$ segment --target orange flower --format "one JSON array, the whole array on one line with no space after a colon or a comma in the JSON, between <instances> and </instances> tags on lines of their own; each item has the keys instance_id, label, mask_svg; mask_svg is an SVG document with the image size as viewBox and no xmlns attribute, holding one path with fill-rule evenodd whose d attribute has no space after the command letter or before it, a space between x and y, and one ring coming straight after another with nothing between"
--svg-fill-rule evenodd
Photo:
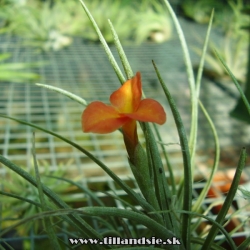
<instances>
[{"instance_id":1,"label":"orange flower","mask_svg":"<svg viewBox=\"0 0 250 250\"><path fill-rule=\"evenodd\" d=\"M138 139L136 127L136 121L149 122L154 122L160 124L166 123L166 114L162 106L156 101L152 99L145 99L141 100L142 94L142 90L141 77L139 72L137 72L136 76L127 81L117 90L111 94L110 99L111 105L107 105L101 102L97 101L90 103L84 111L82 115L82 128L84 132L91 132L103 134L112 132L120 128L122 128L124 139L129 156L132 157L135 148L138 143Z\"/></svg>"}]
</instances>

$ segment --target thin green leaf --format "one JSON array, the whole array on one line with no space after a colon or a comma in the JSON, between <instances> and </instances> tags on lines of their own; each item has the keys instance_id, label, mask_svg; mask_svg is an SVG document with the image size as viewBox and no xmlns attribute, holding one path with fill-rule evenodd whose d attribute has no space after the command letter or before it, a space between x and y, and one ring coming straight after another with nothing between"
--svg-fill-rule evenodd
<instances>
[{"instance_id":1,"label":"thin green leaf","mask_svg":"<svg viewBox=\"0 0 250 250\"><path fill-rule=\"evenodd\" d=\"M142 127L146 141L147 147L147 153L149 154L153 169L154 183L156 195L159 203L162 210L165 210L170 208L171 197L172 195L171 191L168 186L165 175L164 169L158 147L151 129L148 123L141 123ZM165 224L168 228L172 228L172 224L171 220L170 215L164 215Z\"/></svg>"},{"instance_id":2,"label":"thin green leaf","mask_svg":"<svg viewBox=\"0 0 250 250\"><path fill-rule=\"evenodd\" d=\"M192 237L191 240L192 243L202 245L204 244L204 239L203 239L199 237ZM225 248L219 246L215 243L213 243L210 248L210 250L225 250Z\"/></svg>"},{"instance_id":3,"label":"thin green leaf","mask_svg":"<svg viewBox=\"0 0 250 250\"><path fill-rule=\"evenodd\" d=\"M121 232L118 232L116 228L116 230L112 229L114 230L108 230L102 233L103 237L110 237L111 234L114 238L114 236L118 237L122 237L123 236L119 233Z\"/></svg>"},{"instance_id":4,"label":"thin green leaf","mask_svg":"<svg viewBox=\"0 0 250 250\"><path fill-rule=\"evenodd\" d=\"M205 41L202 52L201 59L199 65L197 77L196 82L196 97L198 101L199 99L200 88L202 75L207 49L209 40L209 38L212 26L213 19L214 13L214 9L213 9L211 14L207 32L206 35ZM192 142L190 138L190 143L194 142L193 150L191 150L191 156L192 168L192 172L194 172L194 168L195 166L194 162L196 146L197 136L198 123L198 103L195 103L196 106L197 104L197 107L194 107L197 109L196 113L197 113L196 121L193 121L197 124L194 127L193 136L195 137L194 139L193 137ZM192 130L191 133L192 135Z\"/></svg>"},{"instance_id":5,"label":"thin green leaf","mask_svg":"<svg viewBox=\"0 0 250 250\"><path fill-rule=\"evenodd\" d=\"M79 184L79 183L73 181L62 177L50 176L48 176L46 177L53 178L67 182L77 187L92 198L99 206L105 206L105 205L102 201L96 194L86 187L83 187L85 186ZM106 222L107 224L107 228L109 228L109 226L108 222ZM116 222L114 221L112 221L115 226Z\"/></svg>"},{"instance_id":6,"label":"thin green leaf","mask_svg":"<svg viewBox=\"0 0 250 250\"><path fill-rule=\"evenodd\" d=\"M247 99L243 91L235 77L224 61L223 59L216 50L214 51L216 55L219 59L220 61L223 65L233 81L238 90L245 105L248 111L248 112L250 116L250 104Z\"/></svg>"},{"instance_id":7,"label":"thin green leaf","mask_svg":"<svg viewBox=\"0 0 250 250\"><path fill-rule=\"evenodd\" d=\"M105 39L102 34L96 22L88 9L85 4L82 0L78 0L80 1L82 5L84 10L93 26L99 38L99 39L103 46L106 53L113 68L117 76L121 83L122 84L126 81L115 59L111 52L109 47L106 42Z\"/></svg>"},{"instance_id":8,"label":"thin green leaf","mask_svg":"<svg viewBox=\"0 0 250 250\"><path fill-rule=\"evenodd\" d=\"M250 244L250 237L248 237L244 242L240 244L240 246L236 249L239 250L244 250L248 248Z\"/></svg>"},{"instance_id":9,"label":"thin green leaf","mask_svg":"<svg viewBox=\"0 0 250 250\"><path fill-rule=\"evenodd\" d=\"M145 226L150 230L156 235L161 238L170 238L174 236L172 232L160 224L156 222L147 216L133 211L122 209L114 207L86 207L80 210L81 211L85 214L93 216L99 215L97 216L111 216L125 218L135 221L139 224L141 224Z\"/></svg>"},{"instance_id":10,"label":"thin green leaf","mask_svg":"<svg viewBox=\"0 0 250 250\"><path fill-rule=\"evenodd\" d=\"M238 188L241 192L244 198L245 199L249 199L250 201L250 191L246 190L243 188L239 186Z\"/></svg>"},{"instance_id":11,"label":"thin green leaf","mask_svg":"<svg viewBox=\"0 0 250 250\"><path fill-rule=\"evenodd\" d=\"M118 36L115 30L111 21L109 20L108 20L111 30L114 40L115 45L121 60L123 67L128 79L132 78L134 75L131 67L129 63L125 53L123 49Z\"/></svg>"},{"instance_id":12,"label":"thin green leaf","mask_svg":"<svg viewBox=\"0 0 250 250\"><path fill-rule=\"evenodd\" d=\"M161 150L162 148L163 153L167 166L169 172L171 187L172 185L172 195L175 195L176 193L176 185L173 172L173 168L171 162L169 160L168 154L164 146L165 145L161 143L162 139L158 129L155 123L153 123L154 130L158 139L158 142L161 146Z\"/></svg>"},{"instance_id":13,"label":"thin green leaf","mask_svg":"<svg viewBox=\"0 0 250 250\"><path fill-rule=\"evenodd\" d=\"M21 201L26 202L27 202L38 207L41 207L41 204L34 201L30 199L23 197L21 197L21 196L10 193L3 191L0 190L0 194L6 196L21 200Z\"/></svg>"},{"instance_id":14,"label":"thin green leaf","mask_svg":"<svg viewBox=\"0 0 250 250\"><path fill-rule=\"evenodd\" d=\"M155 193L155 191L151 184L152 182L152 177L150 174L150 170L146 153L140 143L138 143L135 150L135 155L133 163L129 162L132 171L139 187L143 195L148 202L157 210L159 209L159 205L156 198Z\"/></svg>"},{"instance_id":15,"label":"thin green leaf","mask_svg":"<svg viewBox=\"0 0 250 250\"><path fill-rule=\"evenodd\" d=\"M223 233L231 247L231 249L236 249L236 247L234 241L233 241L231 236L222 225L215 220L211 218L208 216L195 212L188 211L182 210L180 210L176 209L175 212L177 213L188 214L194 216L200 217L205 219L213 224L213 226L217 227L219 231L220 230ZM168 210L170 211L164 211L150 212L153 213L169 213L173 211ZM191 242L196 242L196 239L196 238L191 237ZM204 246L206 240L202 239L204 241L200 244ZM211 242L211 246L210 247L215 243ZM214 248L206 248L209 249L209 250ZM195 241L192 240L194 240L195 238Z\"/></svg>"},{"instance_id":16,"label":"thin green leaf","mask_svg":"<svg viewBox=\"0 0 250 250\"><path fill-rule=\"evenodd\" d=\"M47 211L47 207L43 191L39 172L38 167L35 150L35 133L33 132L32 148L32 152L34 165L36 178L37 182L37 186L39 197L41 204L42 209L43 211ZM49 217L48 219L44 219L44 223L46 231L50 240L51 246L56 250L60 250L61 248L58 241L55 233L53 229L52 223L51 222Z\"/></svg>"},{"instance_id":17,"label":"thin green leaf","mask_svg":"<svg viewBox=\"0 0 250 250\"><path fill-rule=\"evenodd\" d=\"M184 61L186 65L186 67L190 89L191 99L190 97L192 110L191 119L191 127L189 143L191 159L191 163L193 166L194 162L194 158L196 146L197 133L198 111L198 102L196 90L195 85L195 80L191 61L190 56L185 38L184 34L176 15L173 10L171 6L167 0L164 0L164 1L173 20L180 40L184 56Z\"/></svg>"},{"instance_id":18,"label":"thin green leaf","mask_svg":"<svg viewBox=\"0 0 250 250\"><path fill-rule=\"evenodd\" d=\"M48 176L46 177L53 178L67 182L77 187L82 191L88 195L100 206L105 206L105 205L102 201L96 194L86 187L83 186L76 182L69 179L64 178L62 177L52 176Z\"/></svg>"},{"instance_id":19,"label":"thin green leaf","mask_svg":"<svg viewBox=\"0 0 250 250\"><path fill-rule=\"evenodd\" d=\"M163 89L164 92L167 98L174 117L180 140L180 141L182 152L184 168L184 183L183 206L183 210L190 211L191 211L192 197L192 183L191 162L190 153L189 151L188 142L185 130L181 117L177 108L174 100L171 95L158 70L153 60L153 64L159 80ZM182 226L182 237L184 246L188 249L190 249L190 219L189 214L185 214L183 215Z\"/></svg>"},{"instance_id":20,"label":"thin green leaf","mask_svg":"<svg viewBox=\"0 0 250 250\"><path fill-rule=\"evenodd\" d=\"M35 84L35 85L45 88L49 89L64 95L77 102L84 106L87 106L88 104L84 99L70 92L60 88L49 85L38 83Z\"/></svg>"},{"instance_id":21,"label":"thin green leaf","mask_svg":"<svg viewBox=\"0 0 250 250\"><path fill-rule=\"evenodd\" d=\"M241 174L245 165L246 161L246 150L244 147L241 152L241 153L237 169L236 170L233 181L232 182L231 187L229 191L221 209L215 221L221 225L224 221L225 217L227 214L228 210L230 207L237 191L240 180ZM210 249L210 246L214 240L215 237L218 231L218 227L214 224L210 230L208 235L203 246L201 250L205 250Z\"/></svg>"},{"instance_id":22,"label":"thin green leaf","mask_svg":"<svg viewBox=\"0 0 250 250\"><path fill-rule=\"evenodd\" d=\"M123 203L124 208L127 207L125 208L129 208L133 211L138 212L136 213L141 213L143 212L139 209L138 209L133 205L131 203L124 200L120 197L118 195L114 195L108 192L102 192L104 193L108 196L114 198L112 199L117 200L121 202L122 205Z\"/></svg>"},{"instance_id":23,"label":"thin green leaf","mask_svg":"<svg viewBox=\"0 0 250 250\"><path fill-rule=\"evenodd\" d=\"M201 193L193 206L192 210L196 212L200 207L209 190L210 186L211 186L214 175L216 172L218 168L219 162L220 152L220 148L218 136L216 129L213 122L210 117L202 103L203 102L199 102L201 108L209 124L213 134L215 143L215 151L214 162L209 178L208 178L204 187Z\"/></svg>"},{"instance_id":24,"label":"thin green leaf","mask_svg":"<svg viewBox=\"0 0 250 250\"><path fill-rule=\"evenodd\" d=\"M173 227L173 231L177 238L181 238L180 231L180 227L181 223L180 219L177 215L175 211L176 210L178 209L177 198L177 196L175 195L173 195L171 200L170 209L173 215L171 216Z\"/></svg>"}]
</instances>

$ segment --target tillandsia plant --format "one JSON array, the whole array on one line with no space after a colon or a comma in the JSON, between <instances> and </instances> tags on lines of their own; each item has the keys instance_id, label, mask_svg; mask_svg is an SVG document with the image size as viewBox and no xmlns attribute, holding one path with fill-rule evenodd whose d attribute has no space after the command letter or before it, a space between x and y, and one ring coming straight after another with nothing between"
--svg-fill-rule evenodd
<instances>
[{"instance_id":1,"label":"tillandsia plant","mask_svg":"<svg viewBox=\"0 0 250 250\"><path fill-rule=\"evenodd\" d=\"M72 38L67 35L71 33L70 32L74 33L75 29L75 22L69 22L69 18L71 18L71 14L69 10L65 12L65 10L60 3L56 4L55 8L51 8L51 4L47 2L42 3L36 2L31 3L23 6L14 6L10 7L9 22L9 29L14 33L25 38L24 44L31 46L43 51L58 50L68 46L72 43ZM17 13L16 15L13 13Z\"/></svg>"},{"instance_id":2,"label":"tillandsia plant","mask_svg":"<svg viewBox=\"0 0 250 250\"><path fill-rule=\"evenodd\" d=\"M42 51L56 51L68 46L72 43L74 37L81 37L88 41L99 42L98 36L92 27L92 25L87 16L82 15L82 10L78 8L78 1L74 0L70 1L59 0L54 2L46 1L28 1L22 5L9 4L0 9L0 16L2 21L0 21L0 31L12 33L25 38L25 45L33 46ZM144 1L139 3L135 2L131 5L127 4L123 1L115 0L108 0L104 1L100 0L87 0L86 2L100 29L107 43L113 43L113 37L106 19L116 20L115 26L120 38L127 43L133 43L140 44L146 40L161 42L168 40L171 36L171 26L170 18L166 14L162 8L162 4L156 1L152 4L148 1ZM128 20L128 14L130 17Z\"/></svg>"},{"instance_id":3,"label":"tillandsia plant","mask_svg":"<svg viewBox=\"0 0 250 250\"><path fill-rule=\"evenodd\" d=\"M227 71L224 67L218 60L215 51L220 55L233 73L237 80L243 84L244 84L246 80L247 70L247 64L248 58L247 53L249 41L248 37L248 33L243 30L243 27L247 27L249 23L249 19L242 12L244 5L242 0L237 0L236 3L232 1L228 1L228 6L232 9L228 9L232 12L226 15L230 19L226 22L219 22L219 26L224 29L225 33L224 39L218 44L217 41L213 41L210 45L209 51L206 56L207 67L204 68L204 72L206 76L212 79L217 81L230 80L230 76L228 75ZM195 52L200 55L202 54L202 49L194 48Z\"/></svg>"},{"instance_id":4,"label":"tillandsia plant","mask_svg":"<svg viewBox=\"0 0 250 250\"><path fill-rule=\"evenodd\" d=\"M209 50L206 56L207 67L204 68L204 74L209 78L218 81L222 81L226 80L231 82L231 79L223 65L219 62L216 55L215 50L217 51L234 74L237 80L242 84L246 81L247 65L247 55L248 43L245 38L245 35L239 34L238 37L227 34L223 40L219 45L214 42L209 45ZM202 50L197 48L193 48L195 52L200 55L202 54Z\"/></svg>"},{"instance_id":5,"label":"tillandsia plant","mask_svg":"<svg viewBox=\"0 0 250 250\"><path fill-rule=\"evenodd\" d=\"M1 210L2 208L1 214L4 219L2 225L3 228L9 227L23 218L33 216L42 211L41 206L35 206L32 204L21 199L16 199L14 195L11 200L6 194L11 193L17 196L21 196L33 201L34 203L38 204L40 200L38 193L38 189L34 186L30 185L26 180L12 171L6 171L4 178L1 182L2 188L0 191L0 202L2 205ZM52 172L47 161L40 161L40 166L43 170L42 172L40 169L41 174L46 177L43 178L44 184L59 195L62 200L68 203L72 204L77 202L81 202L85 201L86 197L77 195L77 187L71 185L71 183L63 181L63 178L68 175L69 171L62 167L64 166L59 165L57 169ZM34 224L31 222L22 225L17 228L17 231L20 236L24 236L28 235L31 229L37 234L39 230L43 230L42 224L38 223ZM29 174L34 175L34 169L29 170L24 166L20 167L29 173ZM69 167L69 165L65 163L64 167ZM51 175L56 176L56 178L51 178ZM73 178L75 182L77 178ZM77 179L79 179L79 175Z\"/></svg>"},{"instance_id":6,"label":"tillandsia plant","mask_svg":"<svg viewBox=\"0 0 250 250\"><path fill-rule=\"evenodd\" d=\"M138 184L146 199L150 203L155 203L154 189L152 187L153 183L151 170L148 164L147 157L142 147L139 142L138 138L136 121L151 122L162 124L166 122L166 115L164 109L157 101L150 99L145 99L141 100L142 94L141 74L137 72L136 76L127 81L116 91L111 94L110 99L112 106L107 105L101 102L93 102L87 106L82 115L82 128L84 132L105 133L109 133L121 128L122 128L123 137L129 158L130 165Z\"/></svg>"},{"instance_id":7,"label":"tillandsia plant","mask_svg":"<svg viewBox=\"0 0 250 250\"><path fill-rule=\"evenodd\" d=\"M94 28L105 50L117 76L122 86L110 95L110 106L99 101L95 101L89 104L79 96L59 88L42 84L36 86L47 88L67 96L85 107L80 120L83 132L102 133L108 133L120 129L123 136L128 155L129 163L140 191L136 192L115 174L100 160L81 146L57 133L31 123L2 114L0 116L9 119L45 132L62 140L73 146L87 156L103 169L125 192L132 202L131 203L117 195L109 194L109 196L120 201L123 207L108 207L89 189L71 180L64 180L78 187L87 195L95 201L96 206L84 206L77 209L72 209L54 192L45 185L42 181L36 159L34 139L33 144L33 153L35 172L34 177L3 156L0 156L0 162L16 173L37 188L40 201L35 203L28 199L24 201L41 208L43 212L31 217L25 218L15 226L33 220L43 219L44 229L48 235L51 249L64 249L56 230L62 221L67 224L65 231L61 228L70 238L66 248L74 249L75 239L81 238L80 243L85 244L92 241L100 244L88 245L89 249L115 249L126 245L125 249L145 249L145 246L156 249L223 249L220 243L214 239L220 232L222 237L229 245L230 249L244 250L249 244L250 238L246 238L238 245L233 241L232 236L224 227L226 217L237 190L246 159L246 148L242 149L238 165L228 194L215 219L210 218L200 207L209 191L219 160L219 146L218 137L214 125L205 108L199 100L201 76L209 35L211 29L213 12L210 21L197 78L195 81L189 54L183 33L177 18L168 1L164 1L172 17L179 35L184 54L191 94L191 129L189 139L187 138L183 123L175 102L161 76L155 63L153 62L155 70L171 109L178 131L183 159L183 178L177 182L174 175L173 166L168 164L169 179L166 175L161 153L158 147L157 141L161 141L162 151L167 163L169 163L168 155L163 145L164 143L156 126L151 126L148 122L162 124L166 123L166 114L160 103L151 99L143 99L141 77L139 72L134 74L111 22L109 22L114 41L120 57L126 76L124 76L108 46L95 21L84 2L80 1ZM195 170L195 158L198 122L198 109L199 105L206 117L214 135L216 152L213 167L204 187L196 200L192 201L192 189ZM205 235L197 229L201 223L201 219L207 221L212 225L210 231ZM250 107L237 81L224 63L225 67L235 82L250 114ZM146 147L141 146L137 133L138 121L144 134ZM93 221L97 221L102 230L97 230ZM0 236L10 229L0 231ZM25 200L20 196L16 195L15 198ZM141 225L143 235L139 229ZM8 192L4 195L11 196Z\"/></svg>"},{"instance_id":8,"label":"tillandsia plant","mask_svg":"<svg viewBox=\"0 0 250 250\"><path fill-rule=\"evenodd\" d=\"M4 54L0 54L0 81L5 81L22 82L29 81L34 80L32 81L39 79L40 76L38 74L27 71L26 70L31 68L35 68L42 65L42 64L46 64L44 62L22 63L15 63L5 62L5 60L9 59L12 55L8 53L2 53Z\"/></svg>"}]
</instances>

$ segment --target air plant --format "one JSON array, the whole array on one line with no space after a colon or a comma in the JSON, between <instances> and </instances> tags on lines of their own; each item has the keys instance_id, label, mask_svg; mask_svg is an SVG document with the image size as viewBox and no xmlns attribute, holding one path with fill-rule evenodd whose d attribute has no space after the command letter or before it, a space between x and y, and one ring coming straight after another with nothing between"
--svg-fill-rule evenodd
<instances>
[{"instance_id":1,"label":"air plant","mask_svg":"<svg viewBox=\"0 0 250 250\"><path fill-rule=\"evenodd\" d=\"M216 51L230 68L236 78L239 82L244 83L246 79L247 65L247 54L248 44L246 40L244 35L237 37L233 37L228 34L219 44L212 42L210 43L208 52L205 58L206 62L204 69L204 73L208 78L217 80L219 81L230 80L230 76L229 76L227 71L224 67L218 60L215 51ZM202 55L202 50L197 48L192 48L198 55Z\"/></svg>"},{"instance_id":2,"label":"air plant","mask_svg":"<svg viewBox=\"0 0 250 250\"><path fill-rule=\"evenodd\" d=\"M40 205L39 195L37 188L31 185L20 176L11 171L7 171L4 178L1 181L0 199L2 216L4 219L2 224L2 228L10 227L12 225L18 222L22 218L27 218L36 214L43 211ZM43 183L54 192L58 194L63 201L73 204L76 202L85 201L85 197L82 195L79 196L76 191L77 191L76 187L72 186L71 183L67 182L63 180L68 174L67 166L70 167L70 161L62 166L62 165L57 166L56 170L51 170L51 169L47 161L39 161L39 166L42 177ZM18 231L19 235L28 235L31 229L32 228L36 234L43 226L39 223L37 224L29 223L18 227ZM34 175L35 173L33 168L29 170L28 168L22 166L21 168L28 172L29 174ZM46 202L49 207L54 208L54 205L47 198ZM13 196L6 196L3 194L16 194ZM81 177L79 175L76 179L74 176L74 182ZM16 196L22 197L22 199L17 199ZM33 203L26 202L25 199L30 201ZM53 178L54 175L57 178Z\"/></svg>"},{"instance_id":3,"label":"air plant","mask_svg":"<svg viewBox=\"0 0 250 250\"><path fill-rule=\"evenodd\" d=\"M11 54L7 53L2 53L4 54L0 54L0 81L5 82L18 82L33 81L39 79L39 75L35 73L33 73L29 71L31 68L35 68L44 64L46 63L44 62L36 62L28 63L18 62L11 63L13 62L6 62L4 61L10 58L11 58Z\"/></svg>"},{"instance_id":4,"label":"air plant","mask_svg":"<svg viewBox=\"0 0 250 250\"><path fill-rule=\"evenodd\" d=\"M101 244L95 244L94 249L108 249L113 247L113 242L103 244L108 239L114 237L125 239L123 245L129 245L129 249L137 243L130 243L129 238L136 242L142 240L139 228L145 229L148 240L155 238L159 239L158 243L150 241L150 247L163 249L222 249L221 245L214 238L219 234L228 243L231 249L244 249L250 244L250 238L244 239L240 246L236 246L231 234L226 231L224 227L227 216L238 188L242 172L246 162L246 148L242 149L237 167L229 190L224 202L221 206L215 219L210 217L200 208L212 185L214 176L218 168L220 147L217 133L213 122L199 98L201 79L201 74L208 42L209 35L212 23L213 11L211 17L198 73L197 81L195 81L189 54L182 29L169 3L164 1L171 15L179 35L184 54L188 75L188 82L190 87L191 119L191 129L189 138L187 137L184 125L176 104L154 61L153 64L154 69L170 106L179 136L183 161L183 178L176 180L174 175L173 166L168 159L168 155L158 128L149 122L157 123L163 125L166 121L166 114L161 104L154 100L143 97L140 73L134 74L119 40L111 21L109 23L125 74L123 74L107 44L96 22L84 2L80 0L83 7L102 43L119 81L122 86L113 92L110 97L110 106L97 100L89 104L81 97L59 88L42 84L38 86L53 90L70 98L82 105L83 111L79 116L79 125L81 122L83 132L102 133L110 133L117 129L122 133L130 167L140 190L133 189L96 156L80 145L56 132L29 122L14 118L4 114L0 114L2 118L9 119L45 132L62 140L83 153L109 175L113 180L125 193L130 199L128 201L111 191L108 195L121 203L120 207L111 207L104 203L90 190L82 185L71 182L74 186L80 186L82 191L94 200L96 204L88 206L82 206L77 209L72 209L54 192L43 183L35 156L35 146L33 146L35 177L14 164L5 157L0 155L0 162L35 187L37 191L42 212L24 219L15 225L41 219L44 223L44 229L48 236L52 249L62 249L57 234L57 224L52 222L54 218L68 223L75 230L68 230L69 243L67 247L71 248L76 239L80 238L84 240L96 239ZM215 155L214 162L204 187L197 199L193 201L193 184L196 166L195 159L197 145L198 121L198 114L199 106L204 114L212 131L215 144ZM209 222L212 226L204 239L204 233L196 230L202 219ZM250 107L237 81L229 69L224 65L228 72L233 79L241 95L250 114ZM142 146L136 130L140 127L143 132L146 145ZM161 149L169 169L165 172L164 164L157 140L162 143ZM96 222L101 226L102 231L95 227ZM6 229L0 232L0 236L9 230ZM170 173L170 178L166 177L166 172ZM48 197L53 206L48 205ZM223 59L217 54L223 64ZM32 203L29 199L25 202Z\"/></svg>"}]
</instances>

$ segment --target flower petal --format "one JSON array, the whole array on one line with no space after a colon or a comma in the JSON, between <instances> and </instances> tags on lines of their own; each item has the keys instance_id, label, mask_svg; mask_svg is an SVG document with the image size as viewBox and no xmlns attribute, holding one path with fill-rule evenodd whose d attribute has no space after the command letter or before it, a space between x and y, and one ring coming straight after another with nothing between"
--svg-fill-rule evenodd
<instances>
[{"instance_id":1,"label":"flower petal","mask_svg":"<svg viewBox=\"0 0 250 250\"><path fill-rule=\"evenodd\" d=\"M103 134L106 133L110 133L118 129L119 128L131 118L121 115L116 111L114 107L110 106L98 101L90 103L87 107L83 112L82 117L82 130L85 132L91 132Z\"/></svg>"},{"instance_id":2,"label":"flower petal","mask_svg":"<svg viewBox=\"0 0 250 250\"><path fill-rule=\"evenodd\" d=\"M122 114L133 119L140 121L149 122L153 122L161 125L165 123L166 121L166 114L161 104L156 101L152 99L143 99L140 103L138 108L136 112L129 114Z\"/></svg>"},{"instance_id":3,"label":"flower petal","mask_svg":"<svg viewBox=\"0 0 250 250\"><path fill-rule=\"evenodd\" d=\"M111 104L115 107L116 107L119 112L124 113L131 113L138 109L142 94L141 77L140 72L137 72L136 76L135 76L127 81L117 90L111 94L110 99Z\"/></svg>"}]
</instances>

